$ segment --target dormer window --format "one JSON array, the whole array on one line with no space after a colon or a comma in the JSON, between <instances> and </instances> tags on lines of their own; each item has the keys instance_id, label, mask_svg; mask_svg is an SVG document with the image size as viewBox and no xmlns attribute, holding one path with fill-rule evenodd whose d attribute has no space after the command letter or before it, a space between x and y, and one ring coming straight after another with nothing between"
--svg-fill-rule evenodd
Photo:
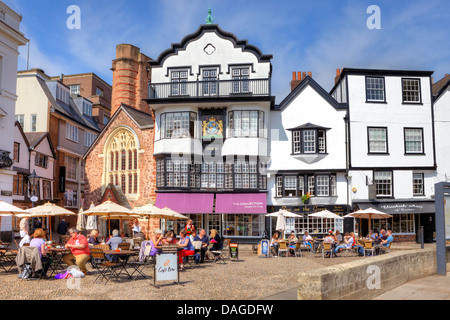
<instances>
[{"instance_id":1,"label":"dormer window","mask_svg":"<svg viewBox=\"0 0 450 320\"><path fill-rule=\"evenodd\" d=\"M313 125L308 123L308 124L291 129L289 129L292 133L292 154L327 154L326 145L326 131L330 129Z\"/></svg>"},{"instance_id":2,"label":"dormer window","mask_svg":"<svg viewBox=\"0 0 450 320\"><path fill-rule=\"evenodd\" d=\"M92 105L88 102L87 101L83 101L83 114L87 116L92 117Z\"/></svg>"},{"instance_id":3,"label":"dormer window","mask_svg":"<svg viewBox=\"0 0 450 320\"><path fill-rule=\"evenodd\" d=\"M62 86L58 84L56 87L56 99L60 101L61 101L67 105L69 105L70 94L68 89L63 88Z\"/></svg>"}]
</instances>

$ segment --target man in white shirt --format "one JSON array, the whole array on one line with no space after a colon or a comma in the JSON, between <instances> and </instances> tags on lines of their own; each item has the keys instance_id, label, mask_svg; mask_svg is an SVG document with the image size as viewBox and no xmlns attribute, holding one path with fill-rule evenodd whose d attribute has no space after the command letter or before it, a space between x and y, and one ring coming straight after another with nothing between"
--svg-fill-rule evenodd
<instances>
[{"instance_id":1,"label":"man in white shirt","mask_svg":"<svg viewBox=\"0 0 450 320\"><path fill-rule=\"evenodd\" d=\"M313 247L313 240L314 242L313 238L309 235L307 231L306 231L302 239L305 246L309 246L310 247L312 252L315 253Z\"/></svg>"}]
</instances>

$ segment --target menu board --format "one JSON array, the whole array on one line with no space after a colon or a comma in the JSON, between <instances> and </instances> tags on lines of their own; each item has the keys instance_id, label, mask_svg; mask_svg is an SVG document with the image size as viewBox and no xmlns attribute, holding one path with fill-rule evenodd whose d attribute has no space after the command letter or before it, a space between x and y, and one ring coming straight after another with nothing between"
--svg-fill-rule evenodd
<instances>
[{"instance_id":1,"label":"menu board","mask_svg":"<svg viewBox=\"0 0 450 320\"><path fill-rule=\"evenodd\" d=\"M178 271L177 260L178 258L176 253L162 254L156 255L156 259L155 274L156 274L155 281L178 281Z\"/></svg>"}]
</instances>

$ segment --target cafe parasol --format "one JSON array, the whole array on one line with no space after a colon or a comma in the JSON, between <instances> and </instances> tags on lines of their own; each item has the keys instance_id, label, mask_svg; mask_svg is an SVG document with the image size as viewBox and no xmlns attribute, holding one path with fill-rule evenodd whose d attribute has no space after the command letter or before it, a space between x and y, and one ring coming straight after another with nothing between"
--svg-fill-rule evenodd
<instances>
[{"instance_id":1,"label":"cafe parasol","mask_svg":"<svg viewBox=\"0 0 450 320\"><path fill-rule=\"evenodd\" d=\"M0 217L7 217L19 214L26 214L29 212L28 211L21 209L17 207L2 200L0 200Z\"/></svg>"},{"instance_id":2,"label":"cafe parasol","mask_svg":"<svg viewBox=\"0 0 450 320\"><path fill-rule=\"evenodd\" d=\"M364 219L369 219L369 231L371 228L371 220L374 219L385 219L392 218L392 215L388 214L389 213L382 212L373 208L367 208L369 209L360 210L350 213L343 217L345 218L350 217Z\"/></svg>"},{"instance_id":3,"label":"cafe parasol","mask_svg":"<svg viewBox=\"0 0 450 320\"><path fill-rule=\"evenodd\" d=\"M140 216L144 216L148 218L148 222L147 237L149 236L149 230L150 218L161 219L178 220L189 219L189 218L177 212L166 207L161 209L152 204L148 204L141 207L138 207L132 210L133 214L139 215Z\"/></svg>"},{"instance_id":4,"label":"cafe parasol","mask_svg":"<svg viewBox=\"0 0 450 320\"><path fill-rule=\"evenodd\" d=\"M293 213L283 209L280 209L279 211L265 215L268 217L277 217L276 230L281 232L284 238L284 233L286 229L286 217L292 218L299 217L303 218L303 216L298 214Z\"/></svg>"},{"instance_id":5,"label":"cafe parasol","mask_svg":"<svg viewBox=\"0 0 450 320\"><path fill-rule=\"evenodd\" d=\"M47 217L60 216L73 215L77 215L77 214L62 207L61 207L49 202L46 203L46 204L26 210L29 213L19 214L15 215L18 217L27 217L32 218ZM51 223L51 219L49 219L50 240L52 240Z\"/></svg>"},{"instance_id":6,"label":"cafe parasol","mask_svg":"<svg viewBox=\"0 0 450 320\"><path fill-rule=\"evenodd\" d=\"M91 207L86 211L84 213L87 217L94 216L107 217L108 221L108 229L110 233L110 221L112 217L117 216L128 216L133 215L131 210L123 206L119 205L115 203L110 200L108 200L97 206Z\"/></svg>"},{"instance_id":7,"label":"cafe parasol","mask_svg":"<svg viewBox=\"0 0 450 320\"><path fill-rule=\"evenodd\" d=\"M327 210L323 210L308 215L311 217L321 218L322 226L322 230L324 230L323 227L323 220L326 219L343 220L344 218L339 216L339 215L334 214L334 213Z\"/></svg>"}]
</instances>

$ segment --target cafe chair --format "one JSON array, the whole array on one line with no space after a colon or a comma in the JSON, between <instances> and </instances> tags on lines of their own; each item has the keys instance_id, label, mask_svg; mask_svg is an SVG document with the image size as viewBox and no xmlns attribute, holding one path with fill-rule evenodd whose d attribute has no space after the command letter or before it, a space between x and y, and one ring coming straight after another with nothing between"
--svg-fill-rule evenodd
<instances>
[{"instance_id":1,"label":"cafe chair","mask_svg":"<svg viewBox=\"0 0 450 320\"><path fill-rule=\"evenodd\" d=\"M364 255L365 257L367 252L371 252L371 255L374 256L375 254L375 247L373 245L372 241L364 241L364 246L363 244L364 251Z\"/></svg>"},{"instance_id":2,"label":"cafe chair","mask_svg":"<svg viewBox=\"0 0 450 320\"><path fill-rule=\"evenodd\" d=\"M379 252L380 254L385 253L390 253L390 249L391 249L392 242L391 241L387 247L382 245L378 246Z\"/></svg>"},{"instance_id":3,"label":"cafe chair","mask_svg":"<svg viewBox=\"0 0 450 320\"><path fill-rule=\"evenodd\" d=\"M294 253L295 257L302 257L301 242L296 242L295 248L294 249Z\"/></svg>"},{"instance_id":4,"label":"cafe chair","mask_svg":"<svg viewBox=\"0 0 450 320\"><path fill-rule=\"evenodd\" d=\"M106 280L105 284L111 279L118 279L119 275L116 271L117 268L121 267L120 263L111 262L107 260L103 250L100 248L95 247L90 249L91 251L91 261L92 267L96 270L98 274L94 282L95 283L101 276L100 282L103 282L103 278Z\"/></svg>"},{"instance_id":5,"label":"cafe chair","mask_svg":"<svg viewBox=\"0 0 450 320\"><path fill-rule=\"evenodd\" d=\"M285 257L288 257L289 253L289 248L287 247L287 243L283 241L284 242L279 242L279 246L278 253L279 256L284 253Z\"/></svg>"},{"instance_id":6,"label":"cafe chair","mask_svg":"<svg viewBox=\"0 0 450 320\"><path fill-rule=\"evenodd\" d=\"M224 238L223 243L224 259L230 260L231 259L229 250L229 246L231 242L231 239L225 239Z\"/></svg>"},{"instance_id":7,"label":"cafe chair","mask_svg":"<svg viewBox=\"0 0 450 320\"><path fill-rule=\"evenodd\" d=\"M333 250L334 252L332 244L333 243L325 242L322 245L322 251L321 249L322 254L322 258L324 258L326 253L328 253L330 254L330 258L332 258L334 253Z\"/></svg>"},{"instance_id":8,"label":"cafe chair","mask_svg":"<svg viewBox=\"0 0 450 320\"><path fill-rule=\"evenodd\" d=\"M118 248L120 248L122 250L129 250L131 245L129 242L125 242L118 244Z\"/></svg>"},{"instance_id":9,"label":"cafe chair","mask_svg":"<svg viewBox=\"0 0 450 320\"><path fill-rule=\"evenodd\" d=\"M144 273L144 269L148 267L155 267L156 263L155 257L151 256L150 255L152 249L152 245L147 245L145 248L144 253L144 257L143 261L132 261L127 263L127 267L128 266L134 269L134 271L130 274L129 275L129 279L132 279L134 274L139 273L145 280L149 277Z\"/></svg>"},{"instance_id":10,"label":"cafe chair","mask_svg":"<svg viewBox=\"0 0 450 320\"><path fill-rule=\"evenodd\" d=\"M15 261L19 272L19 277L23 280L42 279L43 275L42 270L43 272L43 264L42 264L39 252L39 248L35 247L29 247L31 246L25 247L20 248L19 253L16 257Z\"/></svg>"}]
</instances>

